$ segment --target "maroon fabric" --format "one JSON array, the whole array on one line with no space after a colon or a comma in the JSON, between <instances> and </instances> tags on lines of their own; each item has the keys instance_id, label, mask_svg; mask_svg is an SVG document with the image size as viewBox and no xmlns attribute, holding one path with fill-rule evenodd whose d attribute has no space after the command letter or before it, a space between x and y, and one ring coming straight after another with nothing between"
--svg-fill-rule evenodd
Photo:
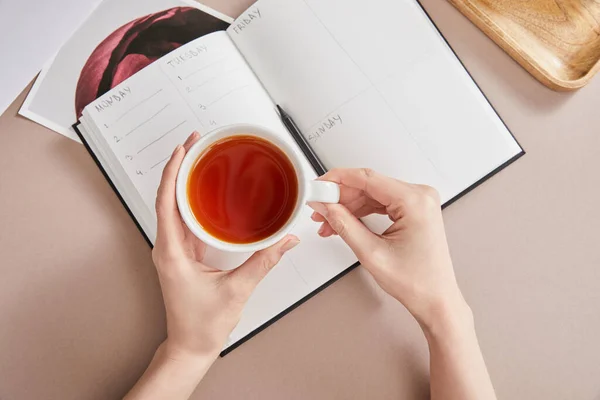
<instances>
[{"instance_id":1,"label":"maroon fabric","mask_svg":"<svg viewBox=\"0 0 600 400\"><path fill-rule=\"evenodd\" d=\"M92 102L112 88L159 58L194 39L212 32L226 29L228 24L195 8L189 7L176 7L139 18L121 27L115 31L97 46L82 69L76 89L75 106L77 116L80 117L85 106Z\"/></svg>"}]
</instances>

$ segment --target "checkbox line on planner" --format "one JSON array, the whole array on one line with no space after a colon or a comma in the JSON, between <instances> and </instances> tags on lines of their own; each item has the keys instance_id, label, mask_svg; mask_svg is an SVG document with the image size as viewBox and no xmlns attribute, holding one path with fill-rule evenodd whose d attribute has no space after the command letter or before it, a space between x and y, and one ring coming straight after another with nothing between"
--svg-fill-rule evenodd
<instances>
[{"instance_id":1,"label":"checkbox line on planner","mask_svg":"<svg viewBox=\"0 0 600 400\"><path fill-rule=\"evenodd\" d=\"M149 171L153 170L153 169L161 164L166 162L167 161L171 158L171 154L160 161L153 165L149 168Z\"/></svg>"},{"instance_id":2,"label":"checkbox line on planner","mask_svg":"<svg viewBox=\"0 0 600 400\"><path fill-rule=\"evenodd\" d=\"M142 148L137 152L138 155L152 145L159 141L167 135L181 126L187 122L187 120L184 120L176 126L163 134L156 139L151 142Z\"/></svg>"},{"instance_id":3,"label":"checkbox line on planner","mask_svg":"<svg viewBox=\"0 0 600 400\"><path fill-rule=\"evenodd\" d=\"M186 90L188 94L196 91L207 84L217 79L222 78L233 72L235 72L241 69L241 67L239 68L235 68L224 73L219 75L214 76L200 84L195 86L187 86Z\"/></svg>"},{"instance_id":4,"label":"checkbox line on planner","mask_svg":"<svg viewBox=\"0 0 600 400\"><path fill-rule=\"evenodd\" d=\"M192 76L210 67L220 63L226 60L227 60L228 57L224 57L224 58L206 65L194 71L183 77L183 80L186 80Z\"/></svg>"},{"instance_id":5,"label":"checkbox line on planner","mask_svg":"<svg viewBox=\"0 0 600 400\"><path fill-rule=\"evenodd\" d=\"M127 137L128 136L135 131L145 124L150 121L172 104L169 103L162 108L150 117L135 127L126 134L123 136Z\"/></svg>"},{"instance_id":6,"label":"checkbox line on planner","mask_svg":"<svg viewBox=\"0 0 600 400\"><path fill-rule=\"evenodd\" d=\"M112 122L112 123L108 125L111 126L116 123L118 122L132 111L138 107L154 97L163 91L163 89L162 88L155 92L151 95L142 100L138 103L126 111L120 116Z\"/></svg>"},{"instance_id":7,"label":"checkbox line on planner","mask_svg":"<svg viewBox=\"0 0 600 400\"><path fill-rule=\"evenodd\" d=\"M250 86L249 84L247 85L242 86L232 89L219 97L215 99L211 102L205 106L207 108L216 103L235 92Z\"/></svg>"}]
</instances>

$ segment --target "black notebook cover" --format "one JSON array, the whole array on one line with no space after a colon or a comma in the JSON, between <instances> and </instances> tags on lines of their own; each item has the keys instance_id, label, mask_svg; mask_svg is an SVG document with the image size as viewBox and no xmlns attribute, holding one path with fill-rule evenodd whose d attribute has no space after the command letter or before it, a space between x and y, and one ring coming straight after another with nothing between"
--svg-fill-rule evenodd
<instances>
[{"instance_id":1,"label":"black notebook cover","mask_svg":"<svg viewBox=\"0 0 600 400\"><path fill-rule=\"evenodd\" d=\"M233 344L221 353L221 357L225 356L287 314L320 292L358 266L358 261L339 274L282 312L275 316L247 335ZM124 200L98 159L89 146L86 140L81 133L79 127L80 123L78 121L73 128L109 183L115 193L129 214L147 242L152 248L152 244L131 210ZM524 150L500 116L496 113L502 122L520 147L521 151L517 154L460 193L445 203L442 207L442 210L468 193L525 154ZM465 70L473 80L492 108L495 109L478 85L448 42L422 5L418 0L419 5L434 25L448 46L453 52L458 59Z\"/></svg>"}]
</instances>

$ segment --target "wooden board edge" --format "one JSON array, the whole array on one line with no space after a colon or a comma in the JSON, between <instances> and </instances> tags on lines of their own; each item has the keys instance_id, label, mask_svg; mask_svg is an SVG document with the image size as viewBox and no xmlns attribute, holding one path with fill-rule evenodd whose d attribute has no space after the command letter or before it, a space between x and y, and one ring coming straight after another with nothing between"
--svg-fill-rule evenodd
<instances>
[{"instance_id":1,"label":"wooden board edge","mask_svg":"<svg viewBox=\"0 0 600 400\"><path fill-rule=\"evenodd\" d=\"M508 35L489 18L473 7L470 2L463 0L449 0L449 2L487 36L502 49L522 67L542 84L554 91L573 91L581 88L588 84L591 79L600 69L600 60L581 78L574 80L565 80L557 78L541 66Z\"/></svg>"}]
</instances>

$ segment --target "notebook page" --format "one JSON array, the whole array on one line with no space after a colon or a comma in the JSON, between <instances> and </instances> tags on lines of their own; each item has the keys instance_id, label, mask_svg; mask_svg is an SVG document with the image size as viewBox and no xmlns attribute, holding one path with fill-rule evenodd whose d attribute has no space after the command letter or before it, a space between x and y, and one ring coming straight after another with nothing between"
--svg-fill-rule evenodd
<instances>
[{"instance_id":1,"label":"notebook page","mask_svg":"<svg viewBox=\"0 0 600 400\"><path fill-rule=\"evenodd\" d=\"M243 122L254 123L277 129L280 125L270 99L227 36L224 32L218 32L192 41L169 54L122 83L86 107L84 115L97 126L105 143L142 197L147 208L153 209L163 167L177 144L181 143L195 130L202 134L225 125Z\"/></svg>"},{"instance_id":2,"label":"notebook page","mask_svg":"<svg viewBox=\"0 0 600 400\"><path fill-rule=\"evenodd\" d=\"M412 182L428 184L438 188L444 203L520 152L520 148L415 0L295 0L259 0L228 28L228 33L273 99L290 113L327 167L370 167L386 174Z\"/></svg>"},{"instance_id":3,"label":"notebook page","mask_svg":"<svg viewBox=\"0 0 600 400\"><path fill-rule=\"evenodd\" d=\"M154 239L154 233L156 230L155 219L149 209L144 204L139 193L131 183L129 179L122 179L126 174L122 166L118 161L114 153L109 150L94 124L89 121L83 116L80 120L77 130L81 136L85 139L84 142L98 161L103 167L105 174L109 176L112 183L122 199L127 205L130 211L148 238L152 234Z\"/></svg>"},{"instance_id":4,"label":"notebook page","mask_svg":"<svg viewBox=\"0 0 600 400\"><path fill-rule=\"evenodd\" d=\"M129 180L130 184L120 182L116 185L121 193L130 193L124 198L133 199L136 195L128 188L133 188L141 195L143 211L133 210L136 216L146 213L149 220L142 226L151 226L153 230L147 234L154 243L156 220L154 205L163 167L177 144L182 143L192 131L197 130L202 134L225 125L237 123L249 123L261 125L271 129L293 144L293 140L281 122L269 97L224 31L203 37L178 49L141 71L89 105L84 112L84 119L92 121L98 132L92 139L95 154L103 159L103 165L113 180ZM305 263L327 275L336 275L355 262L355 257L339 239L321 240L316 233L318 226L310 220L311 209L304 207L304 217L292 232L301 239L301 244L288 254L258 287L248 302L240 322L229 339L228 346L236 342L297 302L324 283L316 274L306 275L300 263ZM205 261L210 265L228 268L243 262L249 255L230 255L209 248ZM308 174L314 177L309 165L304 163ZM118 170L124 171L124 176L119 176Z\"/></svg>"}]
</instances>

